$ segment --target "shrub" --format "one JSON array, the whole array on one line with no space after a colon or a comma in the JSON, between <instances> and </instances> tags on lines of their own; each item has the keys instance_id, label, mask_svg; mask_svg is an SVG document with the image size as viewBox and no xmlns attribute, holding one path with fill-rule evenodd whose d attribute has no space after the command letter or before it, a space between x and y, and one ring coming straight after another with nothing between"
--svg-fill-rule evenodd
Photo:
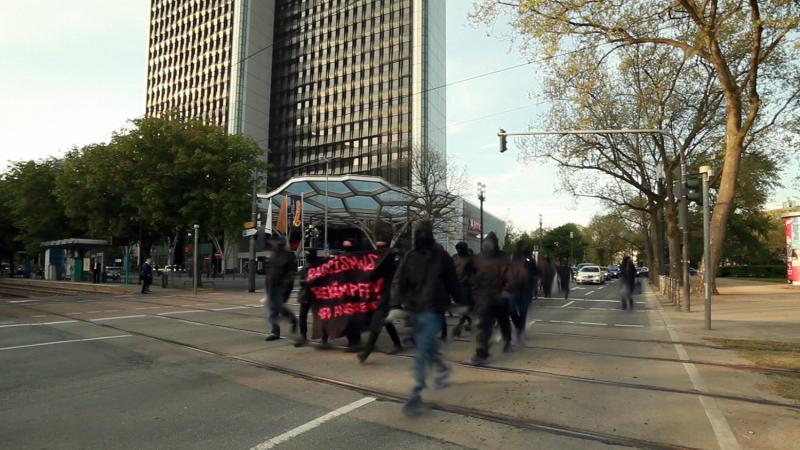
<instances>
[{"instance_id":1,"label":"shrub","mask_svg":"<svg viewBox=\"0 0 800 450\"><path fill-rule=\"evenodd\" d=\"M719 268L718 273L718 277L735 277L758 278L785 278L787 269L785 265L752 265L748 266L724 266Z\"/></svg>"}]
</instances>

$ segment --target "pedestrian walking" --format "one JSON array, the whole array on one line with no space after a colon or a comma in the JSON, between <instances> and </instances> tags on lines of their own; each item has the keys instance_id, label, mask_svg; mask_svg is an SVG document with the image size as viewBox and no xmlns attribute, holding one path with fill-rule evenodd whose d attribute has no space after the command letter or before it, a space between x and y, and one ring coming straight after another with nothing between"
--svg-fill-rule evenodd
<instances>
[{"instance_id":1,"label":"pedestrian walking","mask_svg":"<svg viewBox=\"0 0 800 450\"><path fill-rule=\"evenodd\" d=\"M310 293L308 290L307 276L309 267L318 265L321 261L315 248L310 248L305 250L304 254L305 258L305 265L301 273L300 282L300 290L298 294L298 302L300 306L298 318L299 326L299 334L294 344L295 347L301 347L306 344L307 340L308 322L308 314L311 308Z\"/></svg>"},{"instance_id":2,"label":"pedestrian walking","mask_svg":"<svg viewBox=\"0 0 800 450\"><path fill-rule=\"evenodd\" d=\"M453 298L458 299L459 294L455 268L452 260L442 247L434 241L432 223L424 220L414 232L414 248L405 255L395 275L392 285L391 302L393 306L401 306L411 314L410 322L414 329L414 338L417 348L414 365L415 384L408 400L403 407L403 413L407 416L417 416L426 409L421 397L421 392L425 388L428 369L436 369L432 387L439 389L446 386L452 371L444 361L439 349L438 334L442 325L441 318Z\"/></svg>"},{"instance_id":3,"label":"pedestrian walking","mask_svg":"<svg viewBox=\"0 0 800 450\"><path fill-rule=\"evenodd\" d=\"M102 266L101 261L99 257L96 256L93 258L92 267L93 283L100 283L101 279L101 274Z\"/></svg>"},{"instance_id":4,"label":"pedestrian walking","mask_svg":"<svg viewBox=\"0 0 800 450\"><path fill-rule=\"evenodd\" d=\"M287 249L286 241L282 238L274 238L271 242L274 252L268 263L267 276L265 282L265 288L267 299L265 313L267 324L270 329L270 333L265 340L271 341L280 339L280 317L282 316L292 322L292 333L296 333L298 321L286 305L294 283L294 274L296 270L296 259L293 252Z\"/></svg>"},{"instance_id":5,"label":"pedestrian walking","mask_svg":"<svg viewBox=\"0 0 800 450\"><path fill-rule=\"evenodd\" d=\"M636 279L636 271L634 265L630 256L625 256L621 264L620 271L620 287L621 309L626 311L629 307L632 311L634 306L633 295L634 286Z\"/></svg>"},{"instance_id":6,"label":"pedestrian walking","mask_svg":"<svg viewBox=\"0 0 800 450\"><path fill-rule=\"evenodd\" d=\"M478 364L485 364L489 356L489 342L495 322L499 325L504 343L503 352L511 351L511 338L510 309L509 302L511 295L506 289L509 278L510 261L506 253L500 250L497 237L492 231L485 238L480 256L475 259L476 272L474 276L472 293L479 322L476 340L476 352L471 362Z\"/></svg>"},{"instance_id":7,"label":"pedestrian walking","mask_svg":"<svg viewBox=\"0 0 800 450\"><path fill-rule=\"evenodd\" d=\"M385 328L391 339L394 346L390 354L396 353L402 350L403 347L395 326L391 321L387 321L387 317L389 313L391 304L391 283L401 258L400 255L394 248L386 257L384 261L375 273L376 278L380 278L384 279L384 288L376 309L373 314L369 329L370 333L364 348L359 352L357 356L360 362L364 363L374 349L376 343L381 331ZM378 241L375 246L379 249L386 249L389 245L384 241Z\"/></svg>"},{"instance_id":8,"label":"pedestrian walking","mask_svg":"<svg viewBox=\"0 0 800 450\"><path fill-rule=\"evenodd\" d=\"M534 282L530 261L527 256L530 250L525 242L520 239L516 245L512 256L509 275L509 282L506 288L511 293L510 308L510 316L516 332L514 336L518 344L523 344L528 308L531 300L533 280Z\"/></svg>"},{"instance_id":9,"label":"pedestrian walking","mask_svg":"<svg viewBox=\"0 0 800 450\"><path fill-rule=\"evenodd\" d=\"M568 300L570 289L570 284L573 274L572 270L563 260L559 258L556 265L556 273L559 283L559 288L561 292L564 296L564 300Z\"/></svg>"},{"instance_id":10,"label":"pedestrian walking","mask_svg":"<svg viewBox=\"0 0 800 450\"><path fill-rule=\"evenodd\" d=\"M152 284L153 276L153 272L151 260L148 256L145 261L140 268L140 276L142 283L141 294L150 294L150 285Z\"/></svg>"},{"instance_id":11,"label":"pedestrian walking","mask_svg":"<svg viewBox=\"0 0 800 450\"><path fill-rule=\"evenodd\" d=\"M543 292L543 296L546 298L552 298L552 289L555 276L555 271L552 264L551 260L549 256L545 256L541 262L541 281Z\"/></svg>"},{"instance_id":12,"label":"pedestrian walking","mask_svg":"<svg viewBox=\"0 0 800 450\"><path fill-rule=\"evenodd\" d=\"M453 337L460 337L463 330L470 331L472 322L470 315L474 304L472 300L471 287L471 279L474 274L475 270L473 262L473 257L467 243L462 241L455 245L457 253L453 257L453 261L456 272L461 301L465 311L460 317L458 323L453 331Z\"/></svg>"}]
</instances>

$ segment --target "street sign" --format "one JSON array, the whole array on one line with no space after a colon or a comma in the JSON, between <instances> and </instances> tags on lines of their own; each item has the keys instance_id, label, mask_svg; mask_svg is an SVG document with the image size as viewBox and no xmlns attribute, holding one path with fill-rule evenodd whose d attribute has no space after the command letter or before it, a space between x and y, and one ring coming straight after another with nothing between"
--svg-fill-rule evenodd
<instances>
[{"instance_id":1,"label":"street sign","mask_svg":"<svg viewBox=\"0 0 800 450\"><path fill-rule=\"evenodd\" d=\"M255 228L249 228L244 230L243 229L242 235L243 237L247 237L252 236L257 234L257 229Z\"/></svg>"},{"instance_id":2,"label":"street sign","mask_svg":"<svg viewBox=\"0 0 800 450\"><path fill-rule=\"evenodd\" d=\"M248 222L244 222L243 227L244 228L246 229L255 228L256 225L254 221L246 221Z\"/></svg>"}]
</instances>

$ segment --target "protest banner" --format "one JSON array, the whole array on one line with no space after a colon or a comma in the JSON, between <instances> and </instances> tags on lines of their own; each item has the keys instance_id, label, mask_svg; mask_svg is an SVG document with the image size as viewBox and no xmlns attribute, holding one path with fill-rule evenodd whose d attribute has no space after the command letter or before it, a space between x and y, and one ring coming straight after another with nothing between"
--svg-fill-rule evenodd
<instances>
[{"instance_id":1,"label":"protest banner","mask_svg":"<svg viewBox=\"0 0 800 450\"><path fill-rule=\"evenodd\" d=\"M347 329L359 333L367 328L372 312L376 310L378 303L386 294L390 280L386 280L379 269L386 259L388 252L366 251L333 256L316 265L308 267L306 280L314 319L312 338L321 338L324 329L330 338L342 337Z\"/></svg>"}]
</instances>

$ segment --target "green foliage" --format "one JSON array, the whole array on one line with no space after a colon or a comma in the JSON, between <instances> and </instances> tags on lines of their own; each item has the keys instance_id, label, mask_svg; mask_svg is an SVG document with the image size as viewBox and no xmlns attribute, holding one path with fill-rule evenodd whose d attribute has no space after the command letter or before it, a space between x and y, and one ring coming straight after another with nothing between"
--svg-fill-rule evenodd
<instances>
[{"instance_id":1,"label":"green foliage","mask_svg":"<svg viewBox=\"0 0 800 450\"><path fill-rule=\"evenodd\" d=\"M34 255L40 251L40 243L44 241L82 235L85 230L81 222L69 220L61 203L55 194L56 181L61 172L59 161L50 160L19 162L14 164L2 177L4 198L3 205L10 219L10 224L16 231L15 240L21 243L24 249Z\"/></svg>"},{"instance_id":2,"label":"green foliage","mask_svg":"<svg viewBox=\"0 0 800 450\"><path fill-rule=\"evenodd\" d=\"M573 255L572 261L579 259L584 255L588 248L588 242L580 226L573 223L567 223L546 232L543 237L543 245L545 253L554 259L562 259L566 262ZM570 232L574 234L570 239Z\"/></svg>"},{"instance_id":3,"label":"green foliage","mask_svg":"<svg viewBox=\"0 0 800 450\"><path fill-rule=\"evenodd\" d=\"M785 278L787 269L786 265L744 265L740 266L723 266L718 269L718 277L741 277L764 278Z\"/></svg>"},{"instance_id":4,"label":"green foliage","mask_svg":"<svg viewBox=\"0 0 800 450\"><path fill-rule=\"evenodd\" d=\"M634 250L641 252L645 246L641 234L630 227L629 223L617 214L609 213L610 214L595 215L591 220L587 229L587 236L590 244L589 260L603 265L620 262L622 254L632 254Z\"/></svg>"}]
</instances>

